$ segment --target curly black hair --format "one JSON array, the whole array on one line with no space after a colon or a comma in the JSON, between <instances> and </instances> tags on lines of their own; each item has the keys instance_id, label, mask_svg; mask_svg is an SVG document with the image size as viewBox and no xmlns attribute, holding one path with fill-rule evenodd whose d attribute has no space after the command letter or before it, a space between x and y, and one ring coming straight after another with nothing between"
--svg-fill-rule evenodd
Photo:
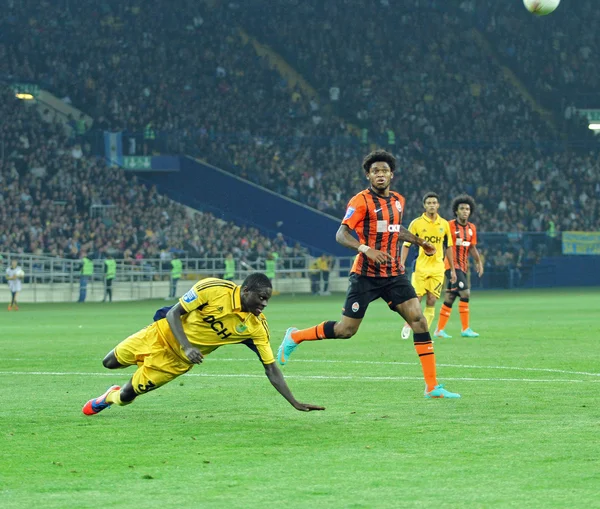
<instances>
[{"instance_id":1,"label":"curly black hair","mask_svg":"<svg viewBox=\"0 0 600 509\"><path fill-rule=\"evenodd\" d=\"M379 149L371 152L363 159L362 167L365 173L369 173L371 167L373 163L380 162L384 162L388 164L392 172L395 172L396 168L396 158L390 153L384 150Z\"/></svg>"},{"instance_id":2,"label":"curly black hair","mask_svg":"<svg viewBox=\"0 0 600 509\"><path fill-rule=\"evenodd\" d=\"M475 201L471 196L466 194L463 194L456 197L452 202L452 211L455 218L457 215L458 208L460 204L469 204L470 208L471 215L473 215L475 211L476 206Z\"/></svg>"},{"instance_id":3,"label":"curly black hair","mask_svg":"<svg viewBox=\"0 0 600 509\"><path fill-rule=\"evenodd\" d=\"M429 198L434 198L438 200L439 203L440 199L439 201L439 196L437 193L433 192L429 191L431 192L427 192L423 197L422 202L424 206L426 201Z\"/></svg>"}]
</instances>

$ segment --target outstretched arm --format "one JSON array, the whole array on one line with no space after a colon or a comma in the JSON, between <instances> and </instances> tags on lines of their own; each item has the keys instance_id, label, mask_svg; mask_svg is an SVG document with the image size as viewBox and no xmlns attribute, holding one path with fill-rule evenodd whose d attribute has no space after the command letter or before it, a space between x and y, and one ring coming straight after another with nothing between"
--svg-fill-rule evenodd
<instances>
[{"instance_id":1,"label":"outstretched arm","mask_svg":"<svg viewBox=\"0 0 600 509\"><path fill-rule=\"evenodd\" d=\"M298 402L294 397L285 380L281 371L274 362L265 365L265 373L270 382L281 395L295 408L300 411L325 410L324 407L308 404Z\"/></svg>"}]
</instances>

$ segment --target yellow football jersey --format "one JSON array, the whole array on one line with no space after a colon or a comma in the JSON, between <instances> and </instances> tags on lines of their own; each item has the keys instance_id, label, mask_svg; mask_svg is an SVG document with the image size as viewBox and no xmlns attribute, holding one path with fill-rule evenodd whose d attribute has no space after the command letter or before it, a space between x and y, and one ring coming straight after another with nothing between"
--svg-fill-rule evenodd
<instances>
[{"instance_id":1,"label":"yellow football jersey","mask_svg":"<svg viewBox=\"0 0 600 509\"><path fill-rule=\"evenodd\" d=\"M197 283L178 301L187 313L181 318L184 331L190 342L199 347L203 354L210 353L222 345L243 343L254 351L259 357L263 364L270 364L275 361L270 344L269 330L266 319L263 314L258 317L251 313L242 311L241 295L241 287L229 281L213 278L206 278ZM167 342L176 353L180 350L179 344L173 335L167 320L163 318L157 322L157 326Z\"/></svg>"},{"instance_id":2,"label":"yellow football jersey","mask_svg":"<svg viewBox=\"0 0 600 509\"><path fill-rule=\"evenodd\" d=\"M444 273L445 269L444 263L445 247L454 245L448 222L437 214L436 219L432 220L425 214L413 220L409 227L409 231L415 235L433 244L436 248L436 253L432 256L427 256L421 247L419 252L415 267L415 271L430 273ZM405 242L404 246L410 246L410 242Z\"/></svg>"}]
</instances>

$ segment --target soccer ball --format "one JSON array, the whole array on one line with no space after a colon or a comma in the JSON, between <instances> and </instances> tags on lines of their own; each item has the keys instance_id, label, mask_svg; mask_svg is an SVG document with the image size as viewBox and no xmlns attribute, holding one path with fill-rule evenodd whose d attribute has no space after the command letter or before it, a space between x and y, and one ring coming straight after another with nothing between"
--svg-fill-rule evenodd
<instances>
[{"instance_id":1,"label":"soccer ball","mask_svg":"<svg viewBox=\"0 0 600 509\"><path fill-rule=\"evenodd\" d=\"M23 270L21 269L20 269L16 272L15 276L19 278L23 278L25 274Z\"/></svg>"},{"instance_id":2,"label":"soccer ball","mask_svg":"<svg viewBox=\"0 0 600 509\"><path fill-rule=\"evenodd\" d=\"M554 11L560 5L560 0L523 0L526 9L535 15L540 16L548 15Z\"/></svg>"}]
</instances>

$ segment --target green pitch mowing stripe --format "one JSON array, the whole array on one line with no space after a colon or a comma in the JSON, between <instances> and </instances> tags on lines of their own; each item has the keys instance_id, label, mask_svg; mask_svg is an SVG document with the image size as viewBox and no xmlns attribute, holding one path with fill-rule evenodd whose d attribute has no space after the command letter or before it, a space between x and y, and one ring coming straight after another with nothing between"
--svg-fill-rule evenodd
<instances>
[{"instance_id":1,"label":"green pitch mowing stripe","mask_svg":"<svg viewBox=\"0 0 600 509\"><path fill-rule=\"evenodd\" d=\"M303 343L283 370L299 400L327 406L325 413L301 413L294 410L271 388L255 355L243 346L225 347L212 354L189 374L124 408L113 408L89 419L80 413L85 400L102 393L110 384L126 381L133 369L111 372L102 368L101 359L117 342L150 322L153 312L165 302L23 305L20 311L3 315L0 348L0 507L13 509L36 505L46 508L142 507L147 508L263 508L276 504L291 508L506 507L595 508L600 477L598 381L600 374L598 311L600 294L593 290L474 294L471 303L473 329L482 334L480 339L460 339L458 309L454 309L447 330L455 338L435 341L439 379L464 397L454 401L425 401L420 367L411 342L399 339L402 321L381 303L372 304L358 334L352 339ZM287 326L305 327L339 316L343 295L325 298L275 297L267 310L275 350Z\"/></svg>"}]
</instances>

